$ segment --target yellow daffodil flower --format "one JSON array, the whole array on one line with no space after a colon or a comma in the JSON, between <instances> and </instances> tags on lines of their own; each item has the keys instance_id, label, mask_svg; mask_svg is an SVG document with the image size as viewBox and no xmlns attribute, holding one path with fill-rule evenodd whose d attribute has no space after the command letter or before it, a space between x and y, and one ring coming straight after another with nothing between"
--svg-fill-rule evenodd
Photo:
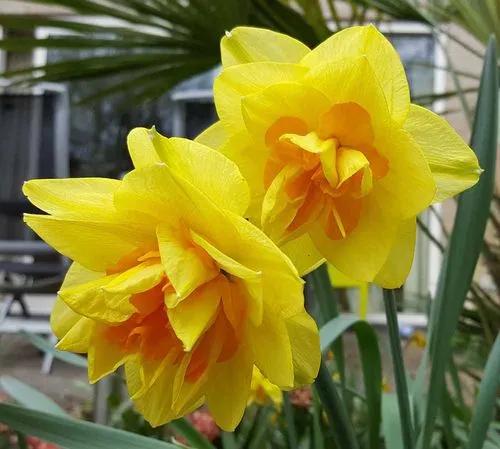
<instances>
[{"instance_id":1,"label":"yellow daffodil flower","mask_svg":"<svg viewBox=\"0 0 500 449\"><path fill-rule=\"evenodd\" d=\"M261 372L257 367L254 367L251 384L251 394L248 402L249 404L255 403L262 406L270 403L274 404L278 408L280 408L283 400L282 392L280 388L269 381Z\"/></svg>"},{"instance_id":2,"label":"yellow daffodil flower","mask_svg":"<svg viewBox=\"0 0 500 449\"><path fill-rule=\"evenodd\" d=\"M25 215L25 222L51 246L74 261L61 288L51 319L52 328L59 339L58 349L88 354L89 380L95 382L124 365L129 392L137 408L152 425L156 426L191 412L205 401L219 426L230 431L239 423L250 395L252 373L254 364L275 384L284 389L313 382L319 366L319 339L316 325L303 307L303 284L290 260L258 229L241 216L249 202L248 187L235 164L216 151L185 139L167 139L152 130L138 128L129 133L128 144L135 169L120 180L92 178L31 180L22 189L31 202L50 215Z\"/></svg>"},{"instance_id":3,"label":"yellow daffodil flower","mask_svg":"<svg viewBox=\"0 0 500 449\"><path fill-rule=\"evenodd\" d=\"M387 288L399 287L407 276L413 259L416 230L416 216L431 204L453 196L477 183L480 172L476 156L445 120L428 110L410 103L409 88L401 60L389 41L373 26L358 26L337 33L313 50L293 38L264 29L240 27L228 32L221 43L223 69L214 86L215 103L220 120L197 139L215 148L237 163L250 185L251 203L248 216L266 232L292 259L301 273L305 273L326 259L347 276L362 281L373 281Z\"/></svg>"}]
</instances>

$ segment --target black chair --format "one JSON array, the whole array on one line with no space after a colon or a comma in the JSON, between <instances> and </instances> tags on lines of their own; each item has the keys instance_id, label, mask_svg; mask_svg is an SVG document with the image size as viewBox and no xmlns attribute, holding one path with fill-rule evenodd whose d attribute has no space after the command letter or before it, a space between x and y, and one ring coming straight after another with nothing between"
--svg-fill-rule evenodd
<instances>
[{"instance_id":1,"label":"black chair","mask_svg":"<svg viewBox=\"0 0 500 449\"><path fill-rule=\"evenodd\" d=\"M7 316L11 316L13 307L17 303L20 307L21 313L25 318L36 317L30 313L28 305L25 300L25 296L29 294L54 294L58 291L67 268L66 264L62 257L46 244L39 240L0 240L0 294L5 300L0 310L0 324ZM0 216L9 217L13 220L22 220L22 214L26 212L41 212L25 200L0 201Z\"/></svg>"}]
</instances>

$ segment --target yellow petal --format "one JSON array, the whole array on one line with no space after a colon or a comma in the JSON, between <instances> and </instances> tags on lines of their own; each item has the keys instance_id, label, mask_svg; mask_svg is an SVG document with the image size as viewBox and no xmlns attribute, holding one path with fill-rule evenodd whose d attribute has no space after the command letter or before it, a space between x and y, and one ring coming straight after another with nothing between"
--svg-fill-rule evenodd
<instances>
[{"instance_id":1,"label":"yellow petal","mask_svg":"<svg viewBox=\"0 0 500 449\"><path fill-rule=\"evenodd\" d=\"M82 268L77 264L73 264L68 272L69 282L63 283L59 295L72 309L84 316L107 323L123 322L137 310L129 301L132 295L149 290L160 282L163 277L163 267L159 264L152 264L148 262L144 262L132 268L119 274L89 278L89 276L81 276ZM81 278L80 284L75 280Z\"/></svg>"},{"instance_id":2,"label":"yellow petal","mask_svg":"<svg viewBox=\"0 0 500 449\"><path fill-rule=\"evenodd\" d=\"M124 314L133 314L136 309L129 301L131 296L138 293L144 292L159 284L164 277L164 269L162 265L158 263L151 263L146 261L137 265L130 269L120 274L102 287L102 297L107 305L111 310L118 311Z\"/></svg>"},{"instance_id":3,"label":"yellow petal","mask_svg":"<svg viewBox=\"0 0 500 449\"><path fill-rule=\"evenodd\" d=\"M249 403L255 402L260 405L266 405L268 397L278 408L281 406L283 399L283 395L281 389L272 383L266 378L262 374L258 368L254 365L251 384L251 393Z\"/></svg>"},{"instance_id":4,"label":"yellow petal","mask_svg":"<svg viewBox=\"0 0 500 449\"><path fill-rule=\"evenodd\" d=\"M152 142L150 135L149 130L145 128L134 128L129 133L127 137L127 143L130 156L134 165L134 167L139 168L158 163L160 159Z\"/></svg>"},{"instance_id":5,"label":"yellow petal","mask_svg":"<svg viewBox=\"0 0 500 449\"><path fill-rule=\"evenodd\" d=\"M96 332L92 343L89 348L88 355L88 374L89 382L93 384L115 371L123 364L124 364L129 355L121 350L121 348L105 340Z\"/></svg>"},{"instance_id":6,"label":"yellow petal","mask_svg":"<svg viewBox=\"0 0 500 449\"><path fill-rule=\"evenodd\" d=\"M301 59L309 52L309 48L300 42L286 35L275 32L270 30L250 27L238 27L225 34L227 35L221 39L221 55L223 67L227 67L232 65L263 61L284 62L296 63Z\"/></svg>"},{"instance_id":7,"label":"yellow petal","mask_svg":"<svg viewBox=\"0 0 500 449\"><path fill-rule=\"evenodd\" d=\"M303 121L309 130L317 129L319 118L330 108L331 104L326 95L315 88L313 83L308 85L290 82L271 85L259 92L244 97L242 101L242 111L246 127L255 141L259 144L265 144L265 137L268 130L278 119L285 117L297 118Z\"/></svg>"},{"instance_id":8,"label":"yellow petal","mask_svg":"<svg viewBox=\"0 0 500 449\"><path fill-rule=\"evenodd\" d=\"M287 319L286 324L289 336L291 346L294 369L294 386L297 387L311 384L316 377L318 372L321 358L320 349L319 333L316 323L307 312L303 312Z\"/></svg>"},{"instance_id":9,"label":"yellow petal","mask_svg":"<svg viewBox=\"0 0 500 449\"><path fill-rule=\"evenodd\" d=\"M370 116L371 121L375 130L383 126L389 126L391 118L382 86L368 60L364 55L360 57L354 57L327 62L314 66L304 78L304 83L322 92L329 100L328 105L348 103L354 103L362 107ZM308 112L309 104L304 110Z\"/></svg>"},{"instance_id":10,"label":"yellow petal","mask_svg":"<svg viewBox=\"0 0 500 449\"><path fill-rule=\"evenodd\" d=\"M200 407L203 401L203 388L205 379L201 382L184 382L185 369L189 361L190 354L186 353L182 358L180 362L176 360L177 354L171 353L162 364L159 374L147 390L141 396L134 398L134 402L137 409L153 427L162 425L174 419L184 416L189 413Z\"/></svg>"},{"instance_id":11,"label":"yellow petal","mask_svg":"<svg viewBox=\"0 0 500 449\"><path fill-rule=\"evenodd\" d=\"M289 258L259 229L241 217L231 214L227 216L238 230L238 241L240 238L240 248L230 248L224 249L225 253L229 254L243 264L252 269L262 269L263 291L265 293L264 300L275 307L273 313L277 316L282 316L286 317L297 313L303 309L303 282ZM250 250L249 240L258 245ZM220 242L217 247L225 248Z\"/></svg>"},{"instance_id":12,"label":"yellow petal","mask_svg":"<svg viewBox=\"0 0 500 449\"><path fill-rule=\"evenodd\" d=\"M294 371L291 347L287 329L282 320L277 320L273 310L265 305L262 323L259 327L249 326L249 338L252 343L254 355L255 364L263 374L266 377L274 384L282 388L292 388L294 384Z\"/></svg>"},{"instance_id":13,"label":"yellow petal","mask_svg":"<svg viewBox=\"0 0 500 449\"><path fill-rule=\"evenodd\" d=\"M115 309L110 309L107 304L107 300L106 296L111 295L114 301L121 304L128 300L130 295L123 293L114 295L106 294L102 288L118 276L116 274L111 276L106 276L81 284L62 289L58 293L61 299L76 312L86 317L99 321L110 323L123 322L133 313L134 309L130 307L125 307L125 310L117 308Z\"/></svg>"},{"instance_id":14,"label":"yellow petal","mask_svg":"<svg viewBox=\"0 0 500 449\"><path fill-rule=\"evenodd\" d=\"M361 152L353 149L343 147L339 153L337 157L337 168L339 176L339 187L346 181L359 171L369 167L369 162L365 155Z\"/></svg>"},{"instance_id":15,"label":"yellow petal","mask_svg":"<svg viewBox=\"0 0 500 449\"><path fill-rule=\"evenodd\" d=\"M298 210L304 201L305 196L298 197L297 199L291 200L286 192L286 184L300 172L300 167L289 165L281 170L279 174L275 177L265 194L262 206L262 216L261 220L262 228L273 240L281 244L287 228L293 220Z\"/></svg>"},{"instance_id":16,"label":"yellow petal","mask_svg":"<svg viewBox=\"0 0 500 449\"><path fill-rule=\"evenodd\" d=\"M404 127L412 136L418 144L428 163L437 186L437 191L433 202L439 202L456 195L476 184L481 172L477 158L474 152L452 128L446 120L426 109L416 105L411 105L409 115Z\"/></svg>"},{"instance_id":17,"label":"yellow petal","mask_svg":"<svg viewBox=\"0 0 500 449\"><path fill-rule=\"evenodd\" d=\"M207 384L206 391L206 399L208 407L216 422L224 431L233 431L241 420L245 410L249 396L253 365L252 354L251 349L245 344L241 344L237 352L227 361L216 363Z\"/></svg>"},{"instance_id":18,"label":"yellow petal","mask_svg":"<svg viewBox=\"0 0 500 449\"><path fill-rule=\"evenodd\" d=\"M177 222L181 216L186 227L202 236L222 253L248 268L257 272L262 270L264 279L270 286L263 285L264 291L271 290L270 296L283 307L283 313L294 314L303 307L302 283L292 263L263 232L239 215L220 209L196 188L182 178L176 175L165 165L158 165L135 171L126 176L115 200L120 206L133 208L152 217L152 220Z\"/></svg>"},{"instance_id":19,"label":"yellow petal","mask_svg":"<svg viewBox=\"0 0 500 449\"><path fill-rule=\"evenodd\" d=\"M51 216L25 214L24 221L45 241L59 252L91 270L101 272L114 265L125 255L131 252L138 247L146 244L152 240L148 234L125 224L91 221L91 216L88 221L80 221L56 218Z\"/></svg>"},{"instance_id":20,"label":"yellow petal","mask_svg":"<svg viewBox=\"0 0 500 449\"><path fill-rule=\"evenodd\" d=\"M376 182L376 188L383 192L385 202L384 207L391 213L399 214L402 219L413 217L430 205L435 197L436 185L428 164L419 147L411 135L402 129L390 128L383 134L379 134L375 146L389 162L389 169L386 175Z\"/></svg>"},{"instance_id":21,"label":"yellow petal","mask_svg":"<svg viewBox=\"0 0 500 449\"><path fill-rule=\"evenodd\" d=\"M62 299L58 295L51 314L50 321L52 329L57 338L60 340L82 319L82 315L75 312L66 305ZM68 270L62 283L61 290L81 284L87 283L103 277L103 273L91 271L74 262Z\"/></svg>"},{"instance_id":22,"label":"yellow petal","mask_svg":"<svg viewBox=\"0 0 500 449\"><path fill-rule=\"evenodd\" d=\"M145 419L154 427L161 425L175 418L172 412L173 394L173 382L177 369L170 358L161 373L156 380L144 394L134 400L134 404L139 412L144 415Z\"/></svg>"},{"instance_id":23,"label":"yellow petal","mask_svg":"<svg viewBox=\"0 0 500 449\"><path fill-rule=\"evenodd\" d=\"M230 210L238 214L244 214L249 205L249 192L248 185L235 163L223 156L220 152L194 141L181 138L174 138L168 139L160 135L154 129L150 131L153 142L160 157L170 168L199 189L222 208Z\"/></svg>"},{"instance_id":24,"label":"yellow petal","mask_svg":"<svg viewBox=\"0 0 500 449\"><path fill-rule=\"evenodd\" d=\"M416 218L414 217L400 223L395 239L386 261L381 269L375 278L375 283L384 288L398 288L402 286L409 274L412 264L414 256L416 235Z\"/></svg>"},{"instance_id":25,"label":"yellow petal","mask_svg":"<svg viewBox=\"0 0 500 449\"><path fill-rule=\"evenodd\" d=\"M192 230L191 229L191 234L193 241L207 252L210 256L210 257L216 261L217 265L225 271L241 279L260 279L262 273L251 269L243 265L219 250L204 237Z\"/></svg>"},{"instance_id":26,"label":"yellow petal","mask_svg":"<svg viewBox=\"0 0 500 449\"><path fill-rule=\"evenodd\" d=\"M144 359L141 355L137 354L127 358L125 362L125 375L130 398L134 400L144 395L149 389L152 384L156 381L170 361L171 355L161 360L149 359Z\"/></svg>"},{"instance_id":27,"label":"yellow petal","mask_svg":"<svg viewBox=\"0 0 500 449\"><path fill-rule=\"evenodd\" d=\"M219 120L207 128L198 135L195 139L195 141L211 148L217 149L220 152L219 148L228 140L229 133L222 121Z\"/></svg>"},{"instance_id":28,"label":"yellow petal","mask_svg":"<svg viewBox=\"0 0 500 449\"><path fill-rule=\"evenodd\" d=\"M99 272L90 270L79 264L75 262L71 264L71 265L66 274L60 289L62 290L71 287L83 284L103 277L106 274L103 272Z\"/></svg>"},{"instance_id":29,"label":"yellow petal","mask_svg":"<svg viewBox=\"0 0 500 449\"><path fill-rule=\"evenodd\" d=\"M191 230L193 241L205 250L213 259L218 265L222 269L226 272L236 277L232 282L233 287L239 290L239 293L244 295L248 302L250 318L255 325L261 324L262 316L263 301L262 296L262 273L248 268L220 251L200 235Z\"/></svg>"},{"instance_id":30,"label":"yellow petal","mask_svg":"<svg viewBox=\"0 0 500 449\"><path fill-rule=\"evenodd\" d=\"M89 347L93 331L93 322L87 318L75 313L58 297L53 308L50 319L52 330L59 340L57 348L61 350L82 353L86 353Z\"/></svg>"},{"instance_id":31,"label":"yellow petal","mask_svg":"<svg viewBox=\"0 0 500 449\"><path fill-rule=\"evenodd\" d=\"M184 217L190 213L189 195L181 189L171 169L163 163L134 170L125 175L123 181L114 198L115 206L123 213L132 214L136 217L142 217L150 222L154 234L158 222L178 223L180 216Z\"/></svg>"},{"instance_id":32,"label":"yellow petal","mask_svg":"<svg viewBox=\"0 0 500 449\"><path fill-rule=\"evenodd\" d=\"M326 260L316 248L309 235L306 233L295 239L289 241L280 247L283 252L291 259L298 271L300 276L304 276L318 267Z\"/></svg>"},{"instance_id":33,"label":"yellow petal","mask_svg":"<svg viewBox=\"0 0 500 449\"><path fill-rule=\"evenodd\" d=\"M264 195L264 184L263 179L265 166L269 153L267 149L264 145L259 146L252 141L246 130L242 130L230 132L226 129L220 120L198 136L196 140L218 150L227 157L237 164L242 174L248 182L251 200L245 216L249 218L254 224L259 225L260 223L262 199Z\"/></svg>"},{"instance_id":34,"label":"yellow petal","mask_svg":"<svg viewBox=\"0 0 500 449\"><path fill-rule=\"evenodd\" d=\"M377 195L375 189L370 196L363 198L362 212L359 223L347 237L339 240L333 240L328 237L319 223L315 224L309 234L319 252L339 270L355 280L372 281L385 262L395 236L397 225L395 217L385 207L385 200Z\"/></svg>"},{"instance_id":35,"label":"yellow petal","mask_svg":"<svg viewBox=\"0 0 500 449\"><path fill-rule=\"evenodd\" d=\"M144 380L141 371L141 360L139 356L131 357L125 362L125 375L129 396L133 398L144 390Z\"/></svg>"},{"instance_id":36,"label":"yellow petal","mask_svg":"<svg viewBox=\"0 0 500 449\"><path fill-rule=\"evenodd\" d=\"M243 119L241 112L241 101L244 96L257 92L272 84L297 81L307 72L307 68L296 64L267 62L254 62L256 63L243 64L225 68L222 72L216 79L214 83L214 99L218 115L226 127L231 127L240 128L244 126Z\"/></svg>"},{"instance_id":37,"label":"yellow petal","mask_svg":"<svg viewBox=\"0 0 500 449\"><path fill-rule=\"evenodd\" d=\"M284 134L280 137L280 141L288 141L298 146L309 153L319 154L330 151L332 147L336 147L336 143L335 139L330 139L324 140L319 137L317 133L313 131L306 135L290 134Z\"/></svg>"},{"instance_id":38,"label":"yellow petal","mask_svg":"<svg viewBox=\"0 0 500 449\"><path fill-rule=\"evenodd\" d=\"M26 181L23 186L23 192L33 204L43 211L61 218L79 220L91 219L96 221L117 219L113 201L113 194L120 185L120 181L106 178L71 178L69 179L41 179Z\"/></svg>"},{"instance_id":39,"label":"yellow petal","mask_svg":"<svg viewBox=\"0 0 500 449\"><path fill-rule=\"evenodd\" d=\"M102 288L104 291L112 294L115 293L123 293L134 294L146 291L152 288L160 282L164 276L163 266L159 263L156 263L147 261L138 264L128 270L121 273Z\"/></svg>"},{"instance_id":40,"label":"yellow petal","mask_svg":"<svg viewBox=\"0 0 500 449\"><path fill-rule=\"evenodd\" d=\"M163 266L170 282L175 289L177 300L172 303L168 303L169 307L174 307L177 302L185 298L201 285L216 277L220 273L217 267L208 256L201 251L189 240L182 230L175 229L165 224L159 224L157 231L159 248Z\"/></svg>"},{"instance_id":41,"label":"yellow petal","mask_svg":"<svg viewBox=\"0 0 500 449\"><path fill-rule=\"evenodd\" d=\"M334 61L348 57L365 56L373 69L383 89L393 120L402 125L407 115L410 102L409 88L404 69L400 57L390 42L372 25L347 28L335 34L305 56L301 63L310 67L314 67L326 61Z\"/></svg>"},{"instance_id":42,"label":"yellow petal","mask_svg":"<svg viewBox=\"0 0 500 449\"><path fill-rule=\"evenodd\" d=\"M182 341L185 351L190 351L203 333L214 321L221 298L221 289L218 281L213 281L199 287L188 297L174 307L167 309L169 320L176 335Z\"/></svg>"}]
</instances>

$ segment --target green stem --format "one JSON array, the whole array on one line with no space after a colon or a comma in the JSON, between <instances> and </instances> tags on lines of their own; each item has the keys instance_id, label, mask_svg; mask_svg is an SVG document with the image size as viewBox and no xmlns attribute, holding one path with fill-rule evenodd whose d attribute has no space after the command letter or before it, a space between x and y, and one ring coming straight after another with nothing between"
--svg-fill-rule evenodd
<instances>
[{"instance_id":1,"label":"green stem","mask_svg":"<svg viewBox=\"0 0 500 449\"><path fill-rule=\"evenodd\" d=\"M294 417L294 413L292 405L290 401L289 393L284 392L283 397L283 406L284 412L287 428L286 430L288 439L289 447L291 449L298 449L298 439L296 430L295 425Z\"/></svg>"},{"instance_id":2,"label":"green stem","mask_svg":"<svg viewBox=\"0 0 500 449\"><path fill-rule=\"evenodd\" d=\"M189 421L184 418L180 418L171 422L170 422L169 426L184 437L190 444L199 449L215 449L215 447L197 430L194 427Z\"/></svg>"},{"instance_id":3,"label":"green stem","mask_svg":"<svg viewBox=\"0 0 500 449\"><path fill-rule=\"evenodd\" d=\"M317 391L324 408L328 415L330 424L333 428L337 446L343 449L359 449L359 447L352 424L349 418L345 404L342 400L332 380L331 375L323 360L315 383Z\"/></svg>"},{"instance_id":4,"label":"green stem","mask_svg":"<svg viewBox=\"0 0 500 449\"><path fill-rule=\"evenodd\" d=\"M402 435L405 449L414 449L414 434L409 399L406 375L404 366L399 333L399 329L394 289L384 289L383 293L385 310L386 315L394 372L399 408L401 419Z\"/></svg>"},{"instance_id":5,"label":"green stem","mask_svg":"<svg viewBox=\"0 0 500 449\"><path fill-rule=\"evenodd\" d=\"M337 305L338 301L338 296L332 286L328 272L327 264L325 263L308 275L308 280L312 283L314 294L314 298L318 304L320 309L320 315L317 320L320 327L332 319L340 315ZM333 343L332 348L336 365L339 372L340 380L342 387L342 392L344 395L345 385L345 363L343 341L341 337Z\"/></svg>"}]
</instances>

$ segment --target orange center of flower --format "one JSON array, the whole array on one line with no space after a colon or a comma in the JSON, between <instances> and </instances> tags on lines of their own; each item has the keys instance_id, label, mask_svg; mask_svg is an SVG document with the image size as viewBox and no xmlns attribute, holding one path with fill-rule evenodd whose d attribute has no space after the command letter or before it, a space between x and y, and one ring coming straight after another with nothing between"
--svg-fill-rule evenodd
<instances>
[{"instance_id":1,"label":"orange center of flower","mask_svg":"<svg viewBox=\"0 0 500 449\"><path fill-rule=\"evenodd\" d=\"M158 362L169 357L173 364L180 366L185 357L189 358L184 375L185 381L194 382L207 371L211 363L221 362L231 358L239 346L243 334L242 329L243 323L247 316L247 300L235 277L218 268L219 274L196 288L191 294L181 300L176 307L182 307L183 302L206 301L205 293L206 289L215 289L219 294L219 299L214 316L191 350L186 350L169 318L166 297L176 293L166 274L161 279L155 286L143 292L131 295L130 302L136 310L127 320L116 325L102 325L102 336L110 343L116 345L123 353L140 355L145 360ZM108 274L122 273L147 260L153 263L161 263L158 251L141 248L125 256L114 266L108 269ZM212 269L214 262L202 248L197 247L196 252L200 254L200 260ZM197 316L188 316L185 318L196 320Z\"/></svg>"},{"instance_id":2,"label":"orange center of flower","mask_svg":"<svg viewBox=\"0 0 500 449\"><path fill-rule=\"evenodd\" d=\"M372 190L374 182L384 177L389 169L388 161L374 148L374 135L369 114L361 107L354 103L343 103L334 106L320 118L316 129L312 129L301 119L294 117L281 117L266 132L266 144L271 151L265 169L265 186L267 190L279 175L285 178L284 187L289 203L294 205L296 212L286 230L288 234L293 233L319 218L327 236L335 240L344 238L354 230L360 218L364 199Z\"/></svg>"}]
</instances>

